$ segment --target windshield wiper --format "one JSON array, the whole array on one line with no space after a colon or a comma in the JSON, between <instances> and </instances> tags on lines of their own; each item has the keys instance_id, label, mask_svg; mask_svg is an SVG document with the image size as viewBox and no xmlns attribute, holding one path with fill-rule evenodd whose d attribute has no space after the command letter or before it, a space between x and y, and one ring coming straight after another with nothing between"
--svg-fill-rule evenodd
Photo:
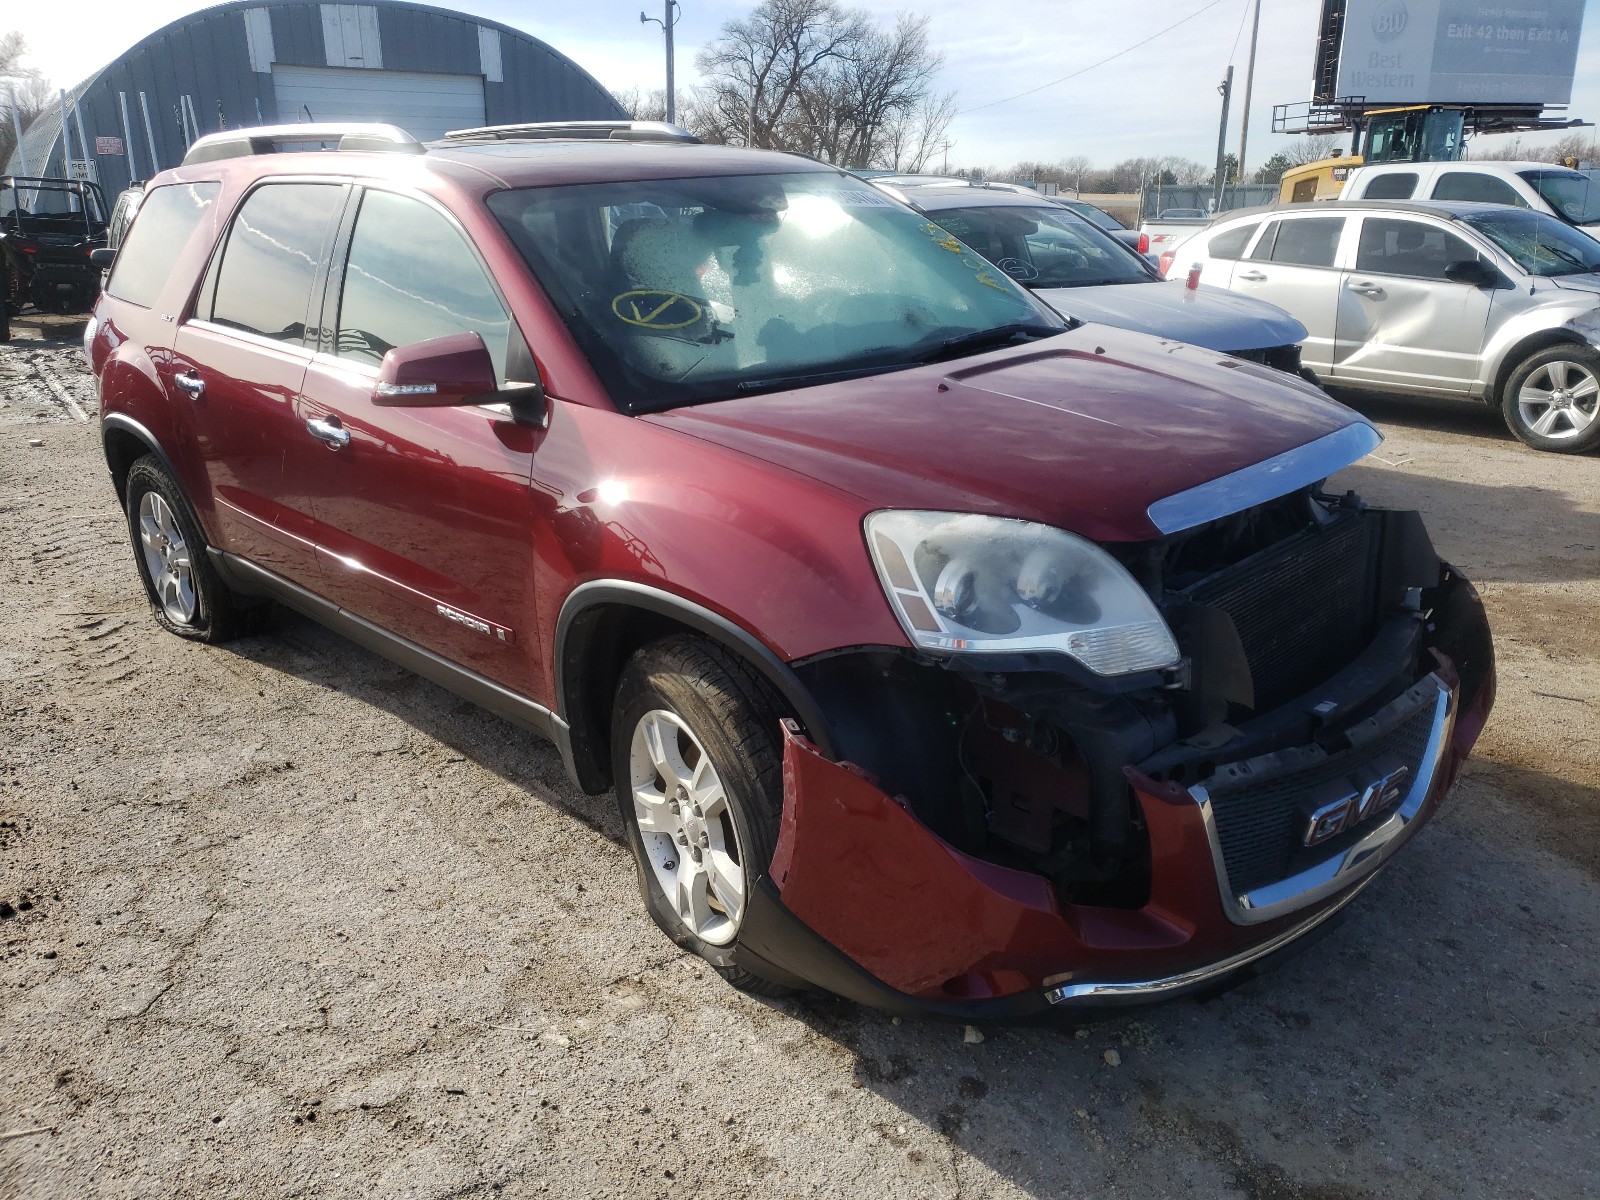
<instances>
[{"instance_id":1,"label":"windshield wiper","mask_svg":"<svg viewBox=\"0 0 1600 1200\"><path fill-rule=\"evenodd\" d=\"M970 332L935 343L920 358L921 362L930 363L1007 345L1025 335L1034 338L1050 337L1063 332L1081 322L1068 318L1069 326L1060 329L1031 322L1016 322L988 329Z\"/></svg>"}]
</instances>

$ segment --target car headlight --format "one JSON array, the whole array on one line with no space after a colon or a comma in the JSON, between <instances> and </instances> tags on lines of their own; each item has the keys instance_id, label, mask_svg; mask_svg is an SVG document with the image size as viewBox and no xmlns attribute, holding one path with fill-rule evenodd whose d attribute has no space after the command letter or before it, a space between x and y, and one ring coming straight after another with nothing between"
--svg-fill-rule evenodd
<instances>
[{"instance_id":1,"label":"car headlight","mask_svg":"<svg viewBox=\"0 0 1600 1200\"><path fill-rule=\"evenodd\" d=\"M886 510L870 514L864 523L868 546L883 587L909 639L921 649L945 653L1062 653L1103 677L1174 666L1182 657L1173 635L1148 595L1122 566L1095 543L1056 528L1015 519L928 511Z\"/></svg>"}]
</instances>

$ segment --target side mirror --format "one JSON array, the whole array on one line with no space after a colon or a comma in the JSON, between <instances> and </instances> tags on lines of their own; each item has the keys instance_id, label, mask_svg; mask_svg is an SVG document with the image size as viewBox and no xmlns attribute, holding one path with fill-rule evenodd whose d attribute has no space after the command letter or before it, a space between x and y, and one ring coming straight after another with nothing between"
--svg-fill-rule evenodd
<instances>
[{"instance_id":1,"label":"side mirror","mask_svg":"<svg viewBox=\"0 0 1600 1200\"><path fill-rule=\"evenodd\" d=\"M1500 271L1479 259L1469 259L1450 263L1444 270L1444 279L1453 282L1478 287L1496 287L1501 281Z\"/></svg>"},{"instance_id":2,"label":"side mirror","mask_svg":"<svg viewBox=\"0 0 1600 1200\"><path fill-rule=\"evenodd\" d=\"M117 256L117 250L109 248L95 248L90 251L89 257L91 265L97 269L104 270L111 268Z\"/></svg>"},{"instance_id":3,"label":"side mirror","mask_svg":"<svg viewBox=\"0 0 1600 1200\"><path fill-rule=\"evenodd\" d=\"M499 388L492 359L479 333L466 331L390 349L383 358L373 396L374 405L401 407L446 407L494 401Z\"/></svg>"}]
</instances>

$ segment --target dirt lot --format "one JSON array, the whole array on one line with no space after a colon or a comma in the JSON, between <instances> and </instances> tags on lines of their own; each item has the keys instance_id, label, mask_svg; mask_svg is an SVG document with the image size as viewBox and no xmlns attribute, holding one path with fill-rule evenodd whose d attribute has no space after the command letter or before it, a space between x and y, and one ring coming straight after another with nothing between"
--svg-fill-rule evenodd
<instances>
[{"instance_id":1,"label":"dirt lot","mask_svg":"<svg viewBox=\"0 0 1600 1200\"><path fill-rule=\"evenodd\" d=\"M899 1022L829 999L761 1003L732 992L664 941L643 916L609 802L575 794L550 748L304 621L282 615L270 635L211 650L161 635L148 616L97 448L92 396L75 344L23 341L0 355L0 660L0 1138L0 1196L653 1196L1445 1198L1600 1195L1600 460L1541 456L1516 445L1489 414L1446 404L1357 401L1390 435L1385 449L1343 480L1377 502L1423 508L1441 549L1484 587L1502 661L1499 709L1447 811L1354 906L1345 926L1282 970L1207 1003L1184 1002L1080 1030L998 1030L969 1045L958 1027Z\"/></svg>"}]
</instances>

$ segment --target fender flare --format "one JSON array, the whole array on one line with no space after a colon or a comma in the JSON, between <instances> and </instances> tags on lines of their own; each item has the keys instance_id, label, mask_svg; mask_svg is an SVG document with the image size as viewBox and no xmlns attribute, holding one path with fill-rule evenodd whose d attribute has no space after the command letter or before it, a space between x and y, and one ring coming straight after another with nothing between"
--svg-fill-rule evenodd
<instances>
[{"instance_id":1,"label":"fender flare","mask_svg":"<svg viewBox=\"0 0 1600 1200\"><path fill-rule=\"evenodd\" d=\"M603 791L604 784L595 767L594 733L585 714L581 681L593 631L582 618L605 605L631 608L666 617L713 640L744 658L770 683L824 755L832 758L832 742L827 721L816 701L791 667L752 632L708 608L670 591L631 581L602 578L581 584L565 598L557 618L552 653L557 714L571 728L569 771L586 792Z\"/></svg>"},{"instance_id":2,"label":"fender flare","mask_svg":"<svg viewBox=\"0 0 1600 1200\"><path fill-rule=\"evenodd\" d=\"M118 431L129 434L145 445L150 453L154 454L171 477L176 480L180 477L172 460L160 442L147 427L125 414L111 413L101 417L101 429L102 449L106 459L108 470L115 474L109 451L109 434Z\"/></svg>"}]
</instances>

